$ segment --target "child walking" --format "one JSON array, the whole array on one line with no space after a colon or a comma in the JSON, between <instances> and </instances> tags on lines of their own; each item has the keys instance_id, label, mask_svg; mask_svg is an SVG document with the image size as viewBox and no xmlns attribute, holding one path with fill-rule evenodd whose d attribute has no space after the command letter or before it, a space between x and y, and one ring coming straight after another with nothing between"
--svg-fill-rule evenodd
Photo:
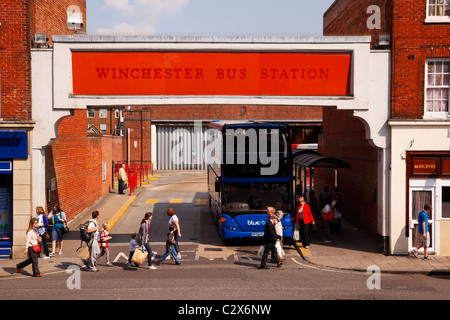
<instances>
[{"instance_id":1,"label":"child walking","mask_svg":"<svg viewBox=\"0 0 450 320\"><path fill-rule=\"evenodd\" d=\"M132 266L132 258L136 249L139 245L136 240L137 236L137 233L133 233L131 234L130 247L130 252L129 257L127 263L126 263L129 268Z\"/></svg>"},{"instance_id":2,"label":"child walking","mask_svg":"<svg viewBox=\"0 0 450 320\"><path fill-rule=\"evenodd\" d=\"M96 257L96 261L97 260L104 255L106 255L106 259L107 261L106 266L110 267L114 266L110 263L110 255L108 247L108 241L112 239L113 238L109 236L108 230L109 232L109 227L108 223L104 223L102 227L103 227L100 233L99 238L99 245L101 249L101 253Z\"/></svg>"},{"instance_id":3,"label":"child walking","mask_svg":"<svg viewBox=\"0 0 450 320\"><path fill-rule=\"evenodd\" d=\"M177 265L181 265L181 263L179 260L175 247L176 240L175 237L175 229L176 229L175 225L170 225L169 227L169 231L167 235L166 246L166 250L165 254L161 257L159 261L159 265L171 254L173 258L174 258Z\"/></svg>"}]
</instances>

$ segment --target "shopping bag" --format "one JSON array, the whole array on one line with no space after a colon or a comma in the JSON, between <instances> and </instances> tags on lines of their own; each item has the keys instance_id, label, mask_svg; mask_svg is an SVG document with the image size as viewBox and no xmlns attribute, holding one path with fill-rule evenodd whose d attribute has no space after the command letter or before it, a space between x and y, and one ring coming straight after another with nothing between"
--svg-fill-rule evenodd
<instances>
[{"instance_id":1,"label":"shopping bag","mask_svg":"<svg viewBox=\"0 0 450 320\"><path fill-rule=\"evenodd\" d=\"M148 255L148 253L145 249L141 250L141 248L137 248L132 257L132 261L140 265L144 262Z\"/></svg>"},{"instance_id":2,"label":"shopping bag","mask_svg":"<svg viewBox=\"0 0 450 320\"><path fill-rule=\"evenodd\" d=\"M329 210L331 211L325 212L323 210L322 215L324 220L326 221L330 221L334 219L334 210Z\"/></svg>"},{"instance_id":3,"label":"shopping bag","mask_svg":"<svg viewBox=\"0 0 450 320\"><path fill-rule=\"evenodd\" d=\"M279 241L277 241L275 246L279 257L281 259L283 256L284 258L285 253L281 246L281 242Z\"/></svg>"},{"instance_id":4,"label":"shopping bag","mask_svg":"<svg viewBox=\"0 0 450 320\"><path fill-rule=\"evenodd\" d=\"M294 224L293 239L295 241L299 241L300 239L299 224L297 223Z\"/></svg>"},{"instance_id":5,"label":"shopping bag","mask_svg":"<svg viewBox=\"0 0 450 320\"><path fill-rule=\"evenodd\" d=\"M262 257L264 253L265 247L262 245L261 245L257 253L258 256Z\"/></svg>"}]
</instances>

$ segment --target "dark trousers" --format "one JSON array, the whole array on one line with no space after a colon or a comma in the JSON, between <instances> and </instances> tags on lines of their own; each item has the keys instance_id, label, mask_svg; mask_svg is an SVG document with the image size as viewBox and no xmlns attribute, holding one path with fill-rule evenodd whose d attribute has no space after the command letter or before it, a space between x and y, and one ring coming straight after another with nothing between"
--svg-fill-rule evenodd
<instances>
[{"instance_id":1,"label":"dark trousers","mask_svg":"<svg viewBox=\"0 0 450 320\"><path fill-rule=\"evenodd\" d=\"M41 235L42 241L42 243L41 241L44 250L43 250L45 255L48 256L49 256L49 251L46 237L47 233L43 233L45 234Z\"/></svg>"},{"instance_id":2,"label":"dark trousers","mask_svg":"<svg viewBox=\"0 0 450 320\"><path fill-rule=\"evenodd\" d=\"M135 251L130 251L129 258L128 259L128 263L132 264L130 263L132 263L132 258L134 254Z\"/></svg>"},{"instance_id":3,"label":"dark trousers","mask_svg":"<svg viewBox=\"0 0 450 320\"><path fill-rule=\"evenodd\" d=\"M118 179L118 186L119 190L118 193L120 194L124 194L124 181L122 179Z\"/></svg>"},{"instance_id":4,"label":"dark trousers","mask_svg":"<svg viewBox=\"0 0 450 320\"><path fill-rule=\"evenodd\" d=\"M152 266L152 261L151 263L152 255L152 250L150 246L149 242L148 242L144 244L145 247L148 252L148 262L149 266Z\"/></svg>"},{"instance_id":5,"label":"dark trousers","mask_svg":"<svg viewBox=\"0 0 450 320\"><path fill-rule=\"evenodd\" d=\"M33 275L40 274L40 272L38 266L38 253L35 253L32 246L29 246L28 249L28 259L18 264L17 267L21 269L24 268L30 264L32 264L33 274Z\"/></svg>"},{"instance_id":6,"label":"dark trousers","mask_svg":"<svg viewBox=\"0 0 450 320\"><path fill-rule=\"evenodd\" d=\"M311 241L312 235L312 230L311 223L307 224L304 223L304 220L299 220L299 224L300 238L301 241L303 246L309 246Z\"/></svg>"},{"instance_id":7,"label":"dark trousers","mask_svg":"<svg viewBox=\"0 0 450 320\"><path fill-rule=\"evenodd\" d=\"M280 259L278 255L276 248L274 244L271 248L266 247L268 246L266 244L261 262L261 268L265 268L266 266L266 262L268 258L270 252L271 252L272 256L278 264L280 263Z\"/></svg>"}]
</instances>

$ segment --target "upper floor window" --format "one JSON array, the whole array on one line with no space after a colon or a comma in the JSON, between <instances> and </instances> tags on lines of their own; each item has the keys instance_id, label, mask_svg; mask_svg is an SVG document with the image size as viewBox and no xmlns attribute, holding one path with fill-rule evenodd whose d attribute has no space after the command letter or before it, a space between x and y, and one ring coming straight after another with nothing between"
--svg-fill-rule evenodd
<instances>
[{"instance_id":1,"label":"upper floor window","mask_svg":"<svg viewBox=\"0 0 450 320\"><path fill-rule=\"evenodd\" d=\"M88 109L87 112L87 118L94 118L95 116L95 110L93 109Z\"/></svg>"},{"instance_id":2,"label":"upper floor window","mask_svg":"<svg viewBox=\"0 0 450 320\"><path fill-rule=\"evenodd\" d=\"M450 0L428 0L427 11L427 15L426 22L450 22Z\"/></svg>"},{"instance_id":3,"label":"upper floor window","mask_svg":"<svg viewBox=\"0 0 450 320\"><path fill-rule=\"evenodd\" d=\"M99 112L99 117L102 118L107 118L107 109L100 109Z\"/></svg>"},{"instance_id":4,"label":"upper floor window","mask_svg":"<svg viewBox=\"0 0 450 320\"><path fill-rule=\"evenodd\" d=\"M450 87L450 59L445 60L431 60L426 62L426 70L425 107L425 118L441 118L448 119Z\"/></svg>"}]
</instances>

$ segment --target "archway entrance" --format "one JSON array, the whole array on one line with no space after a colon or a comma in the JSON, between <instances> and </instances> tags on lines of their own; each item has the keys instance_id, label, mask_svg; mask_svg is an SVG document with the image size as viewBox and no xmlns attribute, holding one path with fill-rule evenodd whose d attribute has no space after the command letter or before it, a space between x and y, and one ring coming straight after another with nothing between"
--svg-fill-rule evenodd
<instances>
[{"instance_id":1,"label":"archway entrance","mask_svg":"<svg viewBox=\"0 0 450 320\"><path fill-rule=\"evenodd\" d=\"M389 109L389 52L375 52L370 50L370 38L364 37L150 37L53 36L54 50L50 52L33 52L33 59L43 67L54 71L51 76L42 75L40 85L53 94L51 103L40 96L33 103L33 113L47 113L58 120L57 112L67 115L67 111L117 107L132 111L141 108L146 129L142 132L152 139L154 122L171 124L182 121L207 121L217 119L252 119L251 115L241 116L241 109L252 107L259 112L255 119L302 122L307 118L305 109L327 107L346 112L360 119L363 125L363 135L371 145L379 151L379 162L375 174L378 180L377 203L378 234L387 237L386 213L384 200L387 196L389 131L387 124ZM56 137L55 132L37 127L34 135L47 142ZM148 151L152 158L154 145L139 148L138 141L136 150ZM125 115L124 132L140 119L134 119L127 122ZM46 161L33 161L34 172L42 172L39 167ZM132 137L125 137L134 148L134 141ZM222 115L217 116L217 105L221 106ZM39 144L32 147L38 151L43 146ZM131 135L136 135L140 130L129 131ZM42 192L43 187L36 187L36 193ZM184 108L184 113L174 112Z\"/></svg>"}]
</instances>

